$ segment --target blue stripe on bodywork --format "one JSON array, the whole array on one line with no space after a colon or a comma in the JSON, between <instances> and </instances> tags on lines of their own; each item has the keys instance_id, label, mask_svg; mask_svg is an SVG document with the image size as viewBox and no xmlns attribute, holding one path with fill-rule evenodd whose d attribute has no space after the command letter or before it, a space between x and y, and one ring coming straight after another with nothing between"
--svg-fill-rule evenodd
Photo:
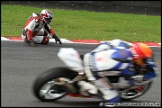
<instances>
[{"instance_id":1,"label":"blue stripe on bodywork","mask_svg":"<svg viewBox=\"0 0 162 108\"><path fill-rule=\"evenodd\" d=\"M119 62L114 68L113 66L113 70L118 70L123 63L121 62Z\"/></svg>"},{"instance_id":2,"label":"blue stripe on bodywork","mask_svg":"<svg viewBox=\"0 0 162 108\"><path fill-rule=\"evenodd\" d=\"M127 48L129 46L124 42L120 42L119 46Z\"/></svg>"},{"instance_id":3,"label":"blue stripe on bodywork","mask_svg":"<svg viewBox=\"0 0 162 108\"><path fill-rule=\"evenodd\" d=\"M134 75L135 73L129 70L128 67L126 69L122 70L120 74L123 75Z\"/></svg>"},{"instance_id":4,"label":"blue stripe on bodywork","mask_svg":"<svg viewBox=\"0 0 162 108\"><path fill-rule=\"evenodd\" d=\"M131 54L129 50L124 49L114 48L114 50L118 50L112 54L111 57L113 59L125 59L125 60L130 57L131 57Z\"/></svg>"},{"instance_id":5,"label":"blue stripe on bodywork","mask_svg":"<svg viewBox=\"0 0 162 108\"><path fill-rule=\"evenodd\" d=\"M104 43L100 43L103 44L110 45L110 43L108 42L102 42Z\"/></svg>"}]
</instances>

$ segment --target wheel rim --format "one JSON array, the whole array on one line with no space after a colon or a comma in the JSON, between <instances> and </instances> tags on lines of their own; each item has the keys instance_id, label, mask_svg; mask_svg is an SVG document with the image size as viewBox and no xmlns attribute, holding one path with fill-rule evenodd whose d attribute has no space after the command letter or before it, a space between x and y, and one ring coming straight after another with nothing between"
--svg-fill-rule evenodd
<instances>
[{"instance_id":1,"label":"wheel rim","mask_svg":"<svg viewBox=\"0 0 162 108\"><path fill-rule=\"evenodd\" d=\"M65 95L67 93L65 91L61 90L58 89L56 85L54 80L52 81L50 81L43 85L40 90L39 93L40 97L43 99L49 100L53 100L61 97Z\"/></svg>"},{"instance_id":2,"label":"wheel rim","mask_svg":"<svg viewBox=\"0 0 162 108\"><path fill-rule=\"evenodd\" d=\"M149 85L144 85L146 86L137 86L132 88L134 89L131 89L120 91L120 96L124 99L131 99L139 96L143 94L147 89L147 86Z\"/></svg>"}]
</instances>

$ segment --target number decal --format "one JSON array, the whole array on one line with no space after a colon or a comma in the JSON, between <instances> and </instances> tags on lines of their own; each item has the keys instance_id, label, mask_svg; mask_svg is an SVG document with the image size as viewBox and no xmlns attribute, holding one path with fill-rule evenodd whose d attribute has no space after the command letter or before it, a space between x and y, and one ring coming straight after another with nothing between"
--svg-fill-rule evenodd
<instances>
[{"instance_id":1,"label":"number decal","mask_svg":"<svg viewBox=\"0 0 162 108\"><path fill-rule=\"evenodd\" d=\"M103 56L96 58L96 61L101 62L107 62L108 60L108 54L103 54Z\"/></svg>"}]
</instances>

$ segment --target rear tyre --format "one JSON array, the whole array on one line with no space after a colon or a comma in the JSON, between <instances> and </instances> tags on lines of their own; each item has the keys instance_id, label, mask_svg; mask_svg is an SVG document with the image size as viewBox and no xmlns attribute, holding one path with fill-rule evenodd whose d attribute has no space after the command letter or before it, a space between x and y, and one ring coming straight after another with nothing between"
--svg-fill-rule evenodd
<instances>
[{"instance_id":1,"label":"rear tyre","mask_svg":"<svg viewBox=\"0 0 162 108\"><path fill-rule=\"evenodd\" d=\"M59 99L65 96L66 96L67 92L66 90L60 89L60 87L58 87L55 83L55 79L60 78L64 78L68 80L69 81L73 79L73 78L77 76L78 73L69 69L65 67L59 67L57 68L53 68L44 72L38 76L33 85L33 93L35 97L42 101L54 101Z\"/></svg>"}]
</instances>

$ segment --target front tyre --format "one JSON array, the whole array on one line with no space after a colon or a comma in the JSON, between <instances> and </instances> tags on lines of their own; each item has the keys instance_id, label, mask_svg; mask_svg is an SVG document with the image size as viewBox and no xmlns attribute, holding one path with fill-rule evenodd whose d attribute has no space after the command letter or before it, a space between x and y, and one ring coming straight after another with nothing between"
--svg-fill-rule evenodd
<instances>
[{"instance_id":1,"label":"front tyre","mask_svg":"<svg viewBox=\"0 0 162 108\"><path fill-rule=\"evenodd\" d=\"M151 80L150 79L149 83L148 83L144 85L134 86L129 89L124 90L120 91L119 92L122 100L125 101L134 99L139 97L143 95L149 90L152 85L153 81Z\"/></svg>"},{"instance_id":2,"label":"front tyre","mask_svg":"<svg viewBox=\"0 0 162 108\"><path fill-rule=\"evenodd\" d=\"M38 76L38 77L35 81L33 85L33 93L36 97L37 98L42 101L54 101L59 99L65 96L66 96L67 92L56 85L56 80L59 78L63 78L67 80L68 81L72 80L73 78L77 76L77 72L71 70L65 67L60 67L56 68L53 68L44 72Z\"/></svg>"}]
</instances>

